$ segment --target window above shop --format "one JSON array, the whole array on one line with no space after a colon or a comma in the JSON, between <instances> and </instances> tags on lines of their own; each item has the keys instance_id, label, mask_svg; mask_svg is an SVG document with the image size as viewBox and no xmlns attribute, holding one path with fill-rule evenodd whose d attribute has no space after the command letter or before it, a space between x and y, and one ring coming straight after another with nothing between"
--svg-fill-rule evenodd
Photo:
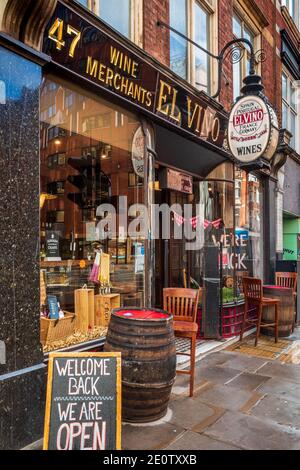
<instances>
[{"instance_id":1,"label":"window above shop","mask_svg":"<svg viewBox=\"0 0 300 470\"><path fill-rule=\"evenodd\" d=\"M91 11L123 35L137 44L142 48L142 35L143 23L142 19L143 7L143 0L75 0L75 1Z\"/></svg>"},{"instance_id":2,"label":"window above shop","mask_svg":"<svg viewBox=\"0 0 300 470\"><path fill-rule=\"evenodd\" d=\"M217 44L216 40L212 41L212 37L216 29L214 24L216 17L214 6L214 1L180 0L170 0L170 26L191 39L205 49L213 52L212 47ZM182 78L188 81L197 88L211 94L212 85L213 79L212 75L213 67L212 61L207 54L196 47L176 34L172 32L170 34L170 66L173 71Z\"/></svg>"},{"instance_id":3,"label":"window above shop","mask_svg":"<svg viewBox=\"0 0 300 470\"><path fill-rule=\"evenodd\" d=\"M241 89L243 84L243 79L249 74L250 64L250 48L241 42L240 46L242 49L241 56L242 54L242 60L233 64L233 98L236 99L240 94ZM243 38L249 40L253 46L255 50L259 50L260 40L260 36L258 31L254 27L247 23L240 17L238 13L234 12L232 25L233 29L233 34L234 38Z\"/></svg>"},{"instance_id":4,"label":"window above shop","mask_svg":"<svg viewBox=\"0 0 300 470\"><path fill-rule=\"evenodd\" d=\"M282 6L287 8L285 9L287 9L290 16L293 20L298 29L299 29L300 23L300 0L281 0Z\"/></svg>"},{"instance_id":5,"label":"window above shop","mask_svg":"<svg viewBox=\"0 0 300 470\"><path fill-rule=\"evenodd\" d=\"M293 148L299 153L300 151L300 140L296 129L298 129L300 124L299 119L299 103L298 105L295 99L297 95L296 90L294 87L294 81L292 77L285 70L282 75L282 127L290 131L293 135L291 140L290 145Z\"/></svg>"}]
</instances>

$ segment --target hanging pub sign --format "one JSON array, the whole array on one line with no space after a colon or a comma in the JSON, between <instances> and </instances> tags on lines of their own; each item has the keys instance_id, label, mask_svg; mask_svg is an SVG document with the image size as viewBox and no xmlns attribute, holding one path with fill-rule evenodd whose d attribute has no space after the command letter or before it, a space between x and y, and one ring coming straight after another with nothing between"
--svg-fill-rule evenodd
<instances>
[{"instance_id":1,"label":"hanging pub sign","mask_svg":"<svg viewBox=\"0 0 300 470\"><path fill-rule=\"evenodd\" d=\"M59 0L52 17L46 27L43 44L43 52L50 56L53 63L79 77L95 87L104 91L108 94L119 98L154 118L156 121L165 122L168 126L179 128L185 133L204 142L212 149L218 148L224 151L223 144L228 121L227 115L220 104L210 98L203 91L195 91L181 80L174 77L166 67L158 64L136 47L131 49L124 41L120 41L99 21L96 26L78 14L71 6L67 6Z\"/></svg>"},{"instance_id":2,"label":"hanging pub sign","mask_svg":"<svg viewBox=\"0 0 300 470\"><path fill-rule=\"evenodd\" d=\"M43 450L121 450L121 353L51 353L49 359L47 391Z\"/></svg>"},{"instance_id":3,"label":"hanging pub sign","mask_svg":"<svg viewBox=\"0 0 300 470\"><path fill-rule=\"evenodd\" d=\"M228 145L231 152L235 158L241 162L246 163L252 162L261 157L271 160L277 148L279 134L278 125L278 121L275 113L268 103L258 96L252 95L247 95L237 101L230 113L228 131Z\"/></svg>"}]
</instances>

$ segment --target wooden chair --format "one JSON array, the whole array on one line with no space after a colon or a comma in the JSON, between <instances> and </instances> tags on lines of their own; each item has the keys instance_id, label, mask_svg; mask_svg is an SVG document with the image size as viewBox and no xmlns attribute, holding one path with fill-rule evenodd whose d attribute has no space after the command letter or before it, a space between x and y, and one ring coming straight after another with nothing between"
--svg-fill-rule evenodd
<instances>
[{"instance_id":1,"label":"wooden chair","mask_svg":"<svg viewBox=\"0 0 300 470\"><path fill-rule=\"evenodd\" d=\"M293 291L294 298L295 304L295 315L293 323L292 331L294 331L296 321L297 311L297 280L298 274L293 272L276 272L276 285L278 286L291 288Z\"/></svg>"},{"instance_id":2,"label":"wooden chair","mask_svg":"<svg viewBox=\"0 0 300 470\"><path fill-rule=\"evenodd\" d=\"M261 279L245 277L243 279L243 288L245 300L244 315L242 327L240 337L240 341L242 341L244 332L245 330L246 324L256 325L257 328L256 333L255 346L257 346L261 326L266 327L274 327L275 331L275 342L278 343L278 326L279 322L278 313L278 308L279 300L263 297L263 287ZM274 323L266 323L262 324L262 315L264 306L269 306L274 305L275 320ZM248 319L247 317L250 304L258 306L258 319Z\"/></svg>"},{"instance_id":3,"label":"wooden chair","mask_svg":"<svg viewBox=\"0 0 300 470\"><path fill-rule=\"evenodd\" d=\"M190 375L190 397L193 397L194 386L195 366L196 338L198 329L198 325L196 321L200 290L196 289L174 288L165 288L163 291L163 309L173 314L173 320L175 337L186 338L190 339L190 353L186 353L178 351L176 354L190 357L190 370L177 370L177 374L186 374Z\"/></svg>"}]
</instances>

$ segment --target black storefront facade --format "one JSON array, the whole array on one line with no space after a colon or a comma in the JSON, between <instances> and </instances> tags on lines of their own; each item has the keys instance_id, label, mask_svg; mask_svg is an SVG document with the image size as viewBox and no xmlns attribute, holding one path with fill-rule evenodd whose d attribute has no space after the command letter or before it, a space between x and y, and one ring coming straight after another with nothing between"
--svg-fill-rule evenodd
<instances>
[{"instance_id":1,"label":"black storefront facade","mask_svg":"<svg viewBox=\"0 0 300 470\"><path fill-rule=\"evenodd\" d=\"M274 281L276 254L275 199L276 175L265 169L235 167L233 159L223 146L229 118L219 103L191 87L149 56L92 16L62 2L49 2L45 25L36 13L31 22L32 34L21 32L16 40L8 29L0 35L0 69L1 229L3 252L1 266L1 332L0 391L1 449L20 448L42 437L47 367L47 357L40 341L41 271L45 272L47 294L57 294L64 310L73 309L73 291L89 281L89 273L93 265L95 250L107 251L115 265L109 281L124 306L161 306L161 293L164 286L201 286L204 290L201 309L203 337L218 338L235 333L234 328L222 330L220 305L239 303L239 280L244 272L262 277L268 282ZM183 224L183 215L175 209L170 212L171 239L154 238L150 221L147 236L129 243L123 233L107 247L98 247L94 234L99 202L117 204L118 221L122 211L117 197L125 194L131 204L143 204L150 209L154 204L192 205L192 212L188 216L192 230L201 225L201 243L198 250L186 252L185 241L176 240L173 231ZM74 159L99 159L100 166L92 165L102 185L91 188L95 202L87 207L78 192L78 167ZM93 338L68 347L77 351L101 347L103 339ZM59 248L48 242L53 232L59 233ZM85 237L80 236L84 225ZM247 211L244 202L247 193Z\"/></svg>"}]
</instances>

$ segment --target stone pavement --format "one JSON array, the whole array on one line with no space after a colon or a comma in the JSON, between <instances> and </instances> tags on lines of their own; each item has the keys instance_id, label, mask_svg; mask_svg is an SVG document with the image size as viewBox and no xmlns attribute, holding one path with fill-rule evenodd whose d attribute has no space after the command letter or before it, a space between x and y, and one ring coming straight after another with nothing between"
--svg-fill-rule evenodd
<instances>
[{"instance_id":1,"label":"stone pavement","mask_svg":"<svg viewBox=\"0 0 300 470\"><path fill-rule=\"evenodd\" d=\"M281 363L279 359L271 360L223 350L209 355L197 363L195 396L188 398L188 377L182 375L178 376L175 383L168 413L165 418L151 425L123 424L122 446L124 450L157 450L161 449L172 450L237 450L241 449L258 450L300 450L300 365ZM300 327L291 339L300 341Z\"/></svg>"}]
</instances>

